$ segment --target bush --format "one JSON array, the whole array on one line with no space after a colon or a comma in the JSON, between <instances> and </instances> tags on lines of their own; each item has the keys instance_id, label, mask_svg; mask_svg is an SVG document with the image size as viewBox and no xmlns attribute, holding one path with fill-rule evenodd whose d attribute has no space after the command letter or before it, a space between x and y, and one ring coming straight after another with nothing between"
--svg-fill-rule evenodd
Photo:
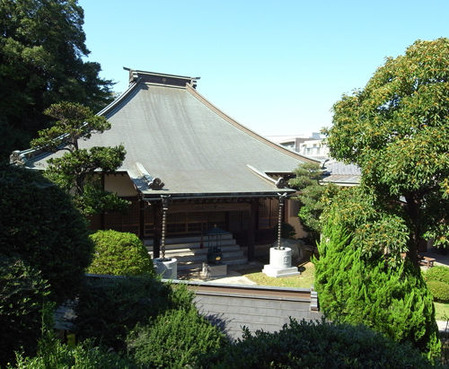
<instances>
[{"instance_id":1,"label":"bush","mask_svg":"<svg viewBox=\"0 0 449 369\"><path fill-rule=\"evenodd\" d=\"M75 323L77 336L81 339L92 338L97 344L101 343L117 350L124 350L127 333L134 328L137 323L144 323L162 313L166 310L179 308L186 309L193 306L193 293L187 290L185 286L173 286L161 282L157 279L146 277L115 277L113 278L89 278L80 296L76 311L77 316Z\"/></svg>"},{"instance_id":2,"label":"bush","mask_svg":"<svg viewBox=\"0 0 449 369\"><path fill-rule=\"evenodd\" d=\"M18 354L16 359L17 363L16 366L8 366L8 369L59 369L63 368L80 369L95 369L99 368L116 369L137 369L137 366L129 359L102 347L95 346L89 341L84 342L72 347L60 343L57 339L53 338L50 342L45 342L45 348L40 350L37 356L33 357L26 357L22 354Z\"/></svg>"},{"instance_id":3,"label":"bush","mask_svg":"<svg viewBox=\"0 0 449 369\"><path fill-rule=\"evenodd\" d=\"M59 302L75 296L77 289L81 285L85 269L90 263L92 251L92 244L88 236L88 232L84 218L73 206L70 197L36 171L23 169L12 166L2 166L0 170L0 254L8 256L18 256L27 264L40 270L43 278L49 282L52 294L52 298Z\"/></svg>"},{"instance_id":4,"label":"bush","mask_svg":"<svg viewBox=\"0 0 449 369\"><path fill-rule=\"evenodd\" d=\"M199 356L223 346L227 342L224 334L199 314L195 308L192 307L187 310L182 309L170 310L155 319L152 319L149 324L137 327L131 333L128 338L128 350L133 357L136 363L141 365L146 368L184 368L188 365L195 367Z\"/></svg>"},{"instance_id":5,"label":"bush","mask_svg":"<svg viewBox=\"0 0 449 369\"><path fill-rule=\"evenodd\" d=\"M0 366L4 365L9 361L14 360L14 351L21 349L27 354L34 354L36 350L41 331L41 317L42 309L49 295L49 285L42 277L39 271L27 265L20 259L2 256L0 259L0 328Z\"/></svg>"},{"instance_id":6,"label":"bush","mask_svg":"<svg viewBox=\"0 0 449 369\"><path fill-rule=\"evenodd\" d=\"M141 241L135 234L129 233L125 233L112 230L98 231L90 236L94 244L94 256L91 264L87 270L88 273L97 274L122 275L126 276L147 275L155 275L153 264L146 248Z\"/></svg>"},{"instance_id":7,"label":"bush","mask_svg":"<svg viewBox=\"0 0 449 369\"><path fill-rule=\"evenodd\" d=\"M432 368L432 364L408 344L400 344L363 326L356 326L333 324L325 322L298 322L292 319L289 324L284 325L280 331L272 333L257 330L253 335L246 329L242 338L235 343L204 356L200 360L203 369L225 369L229 368L238 369L298 369L309 368L320 369L337 368L366 369L377 368L381 369L394 368Z\"/></svg>"},{"instance_id":8,"label":"bush","mask_svg":"<svg viewBox=\"0 0 449 369\"><path fill-rule=\"evenodd\" d=\"M449 284L449 269L448 267L440 266L434 266L426 271L424 274L424 277L426 281L436 281L445 282L443 283Z\"/></svg>"},{"instance_id":9,"label":"bush","mask_svg":"<svg viewBox=\"0 0 449 369\"><path fill-rule=\"evenodd\" d=\"M449 301L449 284L436 280L432 280L427 282L427 285L434 299L434 301L444 303L448 303Z\"/></svg>"}]
</instances>

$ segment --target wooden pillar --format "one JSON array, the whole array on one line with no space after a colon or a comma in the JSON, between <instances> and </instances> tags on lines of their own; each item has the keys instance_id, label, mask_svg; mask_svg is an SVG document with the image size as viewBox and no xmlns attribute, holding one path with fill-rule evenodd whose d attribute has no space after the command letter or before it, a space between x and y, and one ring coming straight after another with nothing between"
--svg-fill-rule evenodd
<instances>
[{"instance_id":1,"label":"wooden pillar","mask_svg":"<svg viewBox=\"0 0 449 369\"><path fill-rule=\"evenodd\" d=\"M105 211L103 210L100 215L100 226L102 230L105 230L106 226L105 221ZM103 171L101 174L101 186L103 191L105 191L105 175Z\"/></svg>"},{"instance_id":2,"label":"wooden pillar","mask_svg":"<svg viewBox=\"0 0 449 369\"><path fill-rule=\"evenodd\" d=\"M145 209L146 203L142 197L139 197L139 237L143 242L145 235Z\"/></svg>"},{"instance_id":3,"label":"wooden pillar","mask_svg":"<svg viewBox=\"0 0 449 369\"><path fill-rule=\"evenodd\" d=\"M152 204L154 211L154 226L153 249L153 259L161 257L160 256L160 249L162 233L162 202L160 201L156 201Z\"/></svg>"},{"instance_id":4,"label":"wooden pillar","mask_svg":"<svg viewBox=\"0 0 449 369\"><path fill-rule=\"evenodd\" d=\"M249 213L249 218L248 235L247 239L248 253L248 261L253 261L255 257L255 236L257 227L258 213L258 199L252 199L251 201Z\"/></svg>"}]
</instances>

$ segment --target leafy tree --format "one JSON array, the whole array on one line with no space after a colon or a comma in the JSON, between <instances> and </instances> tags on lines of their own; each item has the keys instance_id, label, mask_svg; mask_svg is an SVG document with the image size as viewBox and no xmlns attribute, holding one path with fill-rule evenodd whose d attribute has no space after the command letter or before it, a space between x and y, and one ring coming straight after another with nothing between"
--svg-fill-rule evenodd
<instances>
[{"instance_id":1,"label":"leafy tree","mask_svg":"<svg viewBox=\"0 0 449 369\"><path fill-rule=\"evenodd\" d=\"M74 296L84 277L84 269L90 264L92 251L92 243L89 238L85 220L82 216L74 207L69 196L51 182L46 179L38 172L7 165L0 168L0 255L18 257L28 265L40 271L43 279L47 280L50 284L51 298L57 301L61 301Z\"/></svg>"},{"instance_id":2,"label":"leafy tree","mask_svg":"<svg viewBox=\"0 0 449 369\"><path fill-rule=\"evenodd\" d=\"M94 244L94 256L91 264L87 270L88 273L99 274L120 275L125 276L150 275L155 276L153 264L146 248L143 243L135 234L129 233L125 233L112 230L106 230L102 231L98 231L90 236Z\"/></svg>"},{"instance_id":3,"label":"leafy tree","mask_svg":"<svg viewBox=\"0 0 449 369\"><path fill-rule=\"evenodd\" d=\"M449 209L449 42L445 37L432 41L417 41L405 51L405 55L387 59L384 65L377 70L364 88L342 98L334 107L333 126L326 131L331 154L334 158L358 164L362 171L362 184L371 188L385 201L393 204L403 200L404 218L409 228L408 256L418 266L417 253L419 243L422 237L434 239L436 246L449 248L449 225L446 220Z\"/></svg>"},{"instance_id":4,"label":"leafy tree","mask_svg":"<svg viewBox=\"0 0 449 369\"><path fill-rule=\"evenodd\" d=\"M366 206L368 196L357 188L342 191L337 197L325 216L327 222L322 234L322 240L318 246L320 258L316 261L315 286L320 297L320 306L328 318L334 321L356 325L363 324L399 342L409 342L431 358L435 358L439 353L440 347L432 298L419 270L407 259L403 260L400 256L402 248L406 247L408 232L406 227L394 227L395 219L389 212L383 213L374 206ZM365 197L357 201L357 196Z\"/></svg>"},{"instance_id":5,"label":"leafy tree","mask_svg":"<svg viewBox=\"0 0 449 369\"><path fill-rule=\"evenodd\" d=\"M223 369L227 368L244 369L291 369L314 368L318 369L339 368L365 369L426 368L433 368L432 364L407 344L400 344L363 326L355 326L325 322L312 322L291 320L289 324L285 324L279 332L272 332L256 331L253 335L248 330L244 330L243 338L228 346L204 356L201 361L203 369Z\"/></svg>"},{"instance_id":6,"label":"leafy tree","mask_svg":"<svg viewBox=\"0 0 449 369\"><path fill-rule=\"evenodd\" d=\"M28 354L35 354L41 331L41 319L42 309L49 295L49 286L46 281L42 278L40 271L26 264L20 259L16 257L7 257L0 255L0 340L2 343L0 346L0 365L1 367L14 360L14 352L20 350Z\"/></svg>"},{"instance_id":7,"label":"leafy tree","mask_svg":"<svg viewBox=\"0 0 449 369\"><path fill-rule=\"evenodd\" d=\"M77 4L77 0L1 0L0 5L0 136L0 157L6 159L13 150L26 148L37 131L45 127L46 120L42 113L51 104L64 100L71 100L88 106L96 112L112 100L111 91L112 82L98 77L101 70L100 64L84 60L90 53L85 44L85 34L83 30L84 16L82 8Z\"/></svg>"},{"instance_id":8,"label":"leafy tree","mask_svg":"<svg viewBox=\"0 0 449 369\"><path fill-rule=\"evenodd\" d=\"M298 215L304 228L307 232L311 243L314 244L319 240L321 229L320 217L327 203L327 200L335 194L338 190L337 186L330 184L326 186L321 185L320 181L323 175L322 171L319 164L311 163L305 163L300 165L295 171L295 177L289 181L289 185L299 191L297 198L300 203L300 209Z\"/></svg>"},{"instance_id":9,"label":"leafy tree","mask_svg":"<svg viewBox=\"0 0 449 369\"><path fill-rule=\"evenodd\" d=\"M121 145L114 147L93 147L89 149L83 149L79 147L79 141L90 138L94 134L103 132L110 129L110 124L104 117L95 115L90 109L77 103L63 102L53 105L44 112L57 121L49 128L39 131L39 137L31 141L32 147L37 149L55 152L61 150L67 151L63 156L48 159L49 166L45 175L68 193L72 194L76 206L84 215L90 215L110 210L124 210L129 203L110 192L104 191L101 187L101 181L96 171L100 169L102 173L112 173L120 166L125 157L125 148Z\"/></svg>"}]
</instances>

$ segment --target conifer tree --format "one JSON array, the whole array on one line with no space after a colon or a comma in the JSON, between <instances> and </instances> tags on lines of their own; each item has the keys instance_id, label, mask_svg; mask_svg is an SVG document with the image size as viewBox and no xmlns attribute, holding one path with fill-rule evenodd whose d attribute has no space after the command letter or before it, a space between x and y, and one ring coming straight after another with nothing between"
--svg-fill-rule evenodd
<instances>
[{"instance_id":1,"label":"conifer tree","mask_svg":"<svg viewBox=\"0 0 449 369\"><path fill-rule=\"evenodd\" d=\"M374 234L380 235L373 225L382 218L382 211L374 209L373 213L378 219L367 220L367 212L360 214L354 211L353 202L347 200L352 198L345 193L346 205L344 207L343 195L336 195L336 201L326 214L326 222L323 228L322 239L318 247L320 257L316 262L315 286L320 298L320 306L330 320L354 325L363 324L399 342L410 342L421 351L427 354L429 358L434 358L438 355L440 348L438 329L435 322L433 300L420 272L410 260L394 257L396 251L386 249L380 245L370 245L360 234L368 235L370 227L374 230ZM359 190L354 188L352 201ZM406 227L402 233L408 234Z\"/></svg>"}]
</instances>

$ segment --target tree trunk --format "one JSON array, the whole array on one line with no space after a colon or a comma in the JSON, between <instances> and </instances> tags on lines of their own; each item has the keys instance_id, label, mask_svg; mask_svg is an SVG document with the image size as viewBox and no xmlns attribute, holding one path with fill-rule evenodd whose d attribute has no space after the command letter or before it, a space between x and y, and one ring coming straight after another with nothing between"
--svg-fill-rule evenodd
<instances>
[{"instance_id":1,"label":"tree trunk","mask_svg":"<svg viewBox=\"0 0 449 369\"><path fill-rule=\"evenodd\" d=\"M421 228L420 224L421 216L421 210L420 208L421 200L412 195L405 196L407 205L407 212L409 219L411 228L410 231L409 249L407 254L410 259L416 267L419 267L419 259L418 254L419 246L421 239Z\"/></svg>"}]
</instances>

